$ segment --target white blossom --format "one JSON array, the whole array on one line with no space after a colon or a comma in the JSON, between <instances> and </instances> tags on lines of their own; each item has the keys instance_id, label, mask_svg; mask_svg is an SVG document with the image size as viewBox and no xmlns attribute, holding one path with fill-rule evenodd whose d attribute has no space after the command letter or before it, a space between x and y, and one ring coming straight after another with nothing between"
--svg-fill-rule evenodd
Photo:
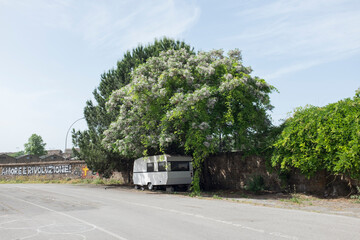
<instances>
[{"instance_id":1,"label":"white blossom","mask_svg":"<svg viewBox=\"0 0 360 240\"><path fill-rule=\"evenodd\" d=\"M207 122L203 122L199 125L199 129L204 130L208 129L210 127L208 123Z\"/></svg>"},{"instance_id":2,"label":"white blossom","mask_svg":"<svg viewBox=\"0 0 360 240\"><path fill-rule=\"evenodd\" d=\"M253 104L264 104L268 99L269 86L262 80L250 76L251 68L242 66L240 51L236 49L228 53L228 57L224 56L223 50L215 50L208 52L200 52L196 55L189 53L186 49L163 51L159 56L148 59L146 63L139 66L131 73L131 83L113 92L106 104L108 111L117 111L117 118L104 133L103 145L108 149L112 149L126 156L137 157L142 155L143 151L150 147L154 149L165 148L175 142L180 146L186 146L185 142L178 133L188 131L183 127L189 127L193 131L203 134L204 146L208 148L214 143L216 137L210 133L210 126L216 130L217 126L213 122L220 121L228 123L226 127L233 128L233 123L224 117L229 113L226 107L222 109L215 108L226 96L256 96L257 101ZM240 105L239 98L228 100ZM209 119L210 114L215 114L214 119ZM242 94L229 95L237 91ZM213 77L220 72L222 76Z\"/></svg>"},{"instance_id":3,"label":"white blossom","mask_svg":"<svg viewBox=\"0 0 360 240\"><path fill-rule=\"evenodd\" d=\"M207 107L211 109L214 108L215 104L216 104L217 100L216 98L210 98L207 103Z\"/></svg>"},{"instance_id":4,"label":"white blossom","mask_svg":"<svg viewBox=\"0 0 360 240\"><path fill-rule=\"evenodd\" d=\"M231 80L233 78L232 74L228 73L229 74L225 74L224 77L226 80Z\"/></svg>"},{"instance_id":5,"label":"white blossom","mask_svg":"<svg viewBox=\"0 0 360 240\"><path fill-rule=\"evenodd\" d=\"M231 50L228 52L228 56L232 59L234 59L240 61L242 60L241 51L238 49L233 49L235 50Z\"/></svg>"}]
</instances>

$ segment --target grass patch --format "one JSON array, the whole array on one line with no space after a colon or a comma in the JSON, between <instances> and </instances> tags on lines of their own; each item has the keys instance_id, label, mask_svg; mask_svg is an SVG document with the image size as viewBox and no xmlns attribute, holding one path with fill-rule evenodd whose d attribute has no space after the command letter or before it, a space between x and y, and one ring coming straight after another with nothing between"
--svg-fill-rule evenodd
<instances>
[{"instance_id":1,"label":"grass patch","mask_svg":"<svg viewBox=\"0 0 360 240\"><path fill-rule=\"evenodd\" d=\"M108 179L105 183L105 184L110 185L119 185L123 184L123 182L119 180L113 179Z\"/></svg>"},{"instance_id":2,"label":"grass patch","mask_svg":"<svg viewBox=\"0 0 360 240\"><path fill-rule=\"evenodd\" d=\"M105 183L103 179L99 178L95 179L92 183L98 185L104 185Z\"/></svg>"},{"instance_id":3,"label":"grass patch","mask_svg":"<svg viewBox=\"0 0 360 240\"><path fill-rule=\"evenodd\" d=\"M217 199L223 199L223 198L215 194L212 196L212 198Z\"/></svg>"},{"instance_id":4,"label":"grass patch","mask_svg":"<svg viewBox=\"0 0 360 240\"><path fill-rule=\"evenodd\" d=\"M351 195L350 198L356 200L353 202L357 203L360 203L360 187L359 186L355 187L357 188L357 194Z\"/></svg>"},{"instance_id":5,"label":"grass patch","mask_svg":"<svg viewBox=\"0 0 360 240\"><path fill-rule=\"evenodd\" d=\"M288 201L298 204L302 204L303 200L299 197L298 196L294 196Z\"/></svg>"},{"instance_id":6,"label":"grass patch","mask_svg":"<svg viewBox=\"0 0 360 240\"><path fill-rule=\"evenodd\" d=\"M287 199L282 199L279 201L288 202L289 202L297 204L302 204L304 200L304 199L297 195L298 194L293 194L291 198Z\"/></svg>"},{"instance_id":7,"label":"grass patch","mask_svg":"<svg viewBox=\"0 0 360 240\"><path fill-rule=\"evenodd\" d=\"M201 194L198 192L192 192L188 195L191 197L201 197Z\"/></svg>"}]
</instances>

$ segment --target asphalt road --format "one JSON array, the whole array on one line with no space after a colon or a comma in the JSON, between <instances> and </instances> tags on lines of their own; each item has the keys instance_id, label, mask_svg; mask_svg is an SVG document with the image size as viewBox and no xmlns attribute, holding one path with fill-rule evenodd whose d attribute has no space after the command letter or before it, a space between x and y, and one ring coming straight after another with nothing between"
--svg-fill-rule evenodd
<instances>
[{"instance_id":1,"label":"asphalt road","mask_svg":"<svg viewBox=\"0 0 360 240\"><path fill-rule=\"evenodd\" d=\"M241 239L332 239L360 239L360 218L323 214L303 211L266 207L220 200L210 200L186 197L173 194L154 193L137 191L124 188L111 188L105 189L99 186L91 186L31 184L6 185L2 184L0 188L0 240L21 239L64 239L68 240L97 239L103 240L108 239Z\"/></svg>"}]
</instances>

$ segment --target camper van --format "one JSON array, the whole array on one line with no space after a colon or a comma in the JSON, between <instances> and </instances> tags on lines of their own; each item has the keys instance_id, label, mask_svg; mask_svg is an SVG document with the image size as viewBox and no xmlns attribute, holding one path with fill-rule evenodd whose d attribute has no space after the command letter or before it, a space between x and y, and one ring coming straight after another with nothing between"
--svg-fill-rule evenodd
<instances>
[{"instance_id":1,"label":"camper van","mask_svg":"<svg viewBox=\"0 0 360 240\"><path fill-rule=\"evenodd\" d=\"M173 187L185 187L189 188L192 181L193 171L192 165L192 161L191 157L180 156L160 155L152 156L139 158L134 161L133 172L133 180L135 188L139 188L144 189L145 185L150 190L161 187L165 187L168 189L173 190Z\"/></svg>"}]
</instances>

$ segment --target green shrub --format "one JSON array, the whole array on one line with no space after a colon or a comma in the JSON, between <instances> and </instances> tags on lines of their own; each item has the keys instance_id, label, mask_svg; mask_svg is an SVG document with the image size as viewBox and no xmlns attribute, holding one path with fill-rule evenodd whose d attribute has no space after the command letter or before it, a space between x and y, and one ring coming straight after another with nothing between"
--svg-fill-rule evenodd
<instances>
[{"instance_id":1,"label":"green shrub","mask_svg":"<svg viewBox=\"0 0 360 240\"><path fill-rule=\"evenodd\" d=\"M257 176L254 176L250 179L247 182L245 189L254 193L258 193L264 190L265 185L263 177L259 175L255 175Z\"/></svg>"},{"instance_id":2,"label":"green shrub","mask_svg":"<svg viewBox=\"0 0 360 240\"><path fill-rule=\"evenodd\" d=\"M274 153L271 160L274 167L276 166L285 171L295 168L299 169L302 173L309 177L322 170L338 175L345 175L355 179L360 179L360 94L358 90L354 98L348 98L332 104L322 107L308 106L304 108L298 108L295 112L292 117L286 120L284 129L274 145Z\"/></svg>"}]
</instances>

